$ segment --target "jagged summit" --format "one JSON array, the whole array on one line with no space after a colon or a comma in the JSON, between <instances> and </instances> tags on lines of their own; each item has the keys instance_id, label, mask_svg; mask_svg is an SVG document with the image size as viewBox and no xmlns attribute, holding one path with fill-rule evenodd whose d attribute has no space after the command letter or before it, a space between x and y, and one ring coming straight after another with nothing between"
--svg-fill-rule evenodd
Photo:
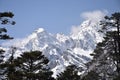
<instances>
[{"instance_id":1,"label":"jagged summit","mask_svg":"<svg viewBox=\"0 0 120 80\"><path fill-rule=\"evenodd\" d=\"M40 33L46 31L42 28L37 28L39 29L35 30L36 33Z\"/></svg>"}]
</instances>

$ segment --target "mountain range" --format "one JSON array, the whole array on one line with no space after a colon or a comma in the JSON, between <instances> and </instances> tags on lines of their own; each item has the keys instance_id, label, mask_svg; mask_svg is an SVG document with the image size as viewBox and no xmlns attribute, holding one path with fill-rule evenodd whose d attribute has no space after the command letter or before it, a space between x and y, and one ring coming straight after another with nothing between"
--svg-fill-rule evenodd
<instances>
[{"instance_id":1,"label":"mountain range","mask_svg":"<svg viewBox=\"0 0 120 80\"><path fill-rule=\"evenodd\" d=\"M54 72L53 77L56 77L56 75L63 71L68 65L75 65L84 69L86 69L85 63L86 63L92 59L92 56L91 58L90 53L92 53L95 48L97 43L101 42L103 39L103 34L99 32L98 32L101 28L100 29L99 21L85 20L82 24L76 27L74 27L69 35L61 34L60 33L54 34L49 33L45 30L42 28L40 28L36 30L28 36L25 38L19 41L15 42L11 46L17 47L16 54L13 56L16 57L20 56L21 53L25 51L31 51L37 50L42 51L43 55L49 59L49 65L50 69ZM9 49L10 48L5 48L6 50L5 57L6 55L5 59L6 59L11 55L8 53Z\"/></svg>"}]
</instances>

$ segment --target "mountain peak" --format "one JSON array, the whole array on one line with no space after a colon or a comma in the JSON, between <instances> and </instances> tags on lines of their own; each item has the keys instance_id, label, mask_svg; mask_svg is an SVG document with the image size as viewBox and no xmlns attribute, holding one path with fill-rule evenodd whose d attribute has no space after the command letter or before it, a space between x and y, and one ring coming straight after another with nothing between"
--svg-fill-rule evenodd
<instances>
[{"instance_id":1,"label":"mountain peak","mask_svg":"<svg viewBox=\"0 0 120 80\"><path fill-rule=\"evenodd\" d=\"M42 28L37 28L39 29L35 30L35 32L40 33L46 31Z\"/></svg>"}]
</instances>

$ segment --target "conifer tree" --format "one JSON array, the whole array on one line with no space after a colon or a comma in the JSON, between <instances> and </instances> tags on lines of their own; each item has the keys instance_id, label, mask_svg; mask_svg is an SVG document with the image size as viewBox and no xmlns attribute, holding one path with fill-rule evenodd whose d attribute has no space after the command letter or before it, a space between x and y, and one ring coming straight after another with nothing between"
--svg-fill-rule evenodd
<instances>
[{"instance_id":1,"label":"conifer tree","mask_svg":"<svg viewBox=\"0 0 120 80\"><path fill-rule=\"evenodd\" d=\"M11 48L9 52L11 55L8 60L7 60L4 62L0 64L1 74L3 76L3 80L5 79L10 80L18 80L15 75L16 75L16 64L14 62L14 56L16 49L15 47L11 47Z\"/></svg>"},{"instance_id":2,"label":"conifer tree","mask_svg":"<svg viewBox=\"0 0 120 80\"><path fill-rule=\"evenodd\" d=\"M15 23L15 21L12 21L8 19L13 18L14 14L11 12L0 12L0 22L1 26L0 24L0 40L2 40L13 39L13 37L11 37L7 34L5 33L7 33L7 29L3 27L1 27L3 25L9 24L14 25ZM4 53L5 51L2 49L0 49L0 68L1 70L1 65L3 65ZM0 70L0 75L2 75L1 71ZM2 79L1 77L0 79Z\"/></svg>"},{"instance_id":3,"label":"conifer tree","mask_svg":"<svg viewBox=\"0 0 120 80\"><path fill-rule=\"evenodd\" d=\"M97 44L96 49L94 51L95 54L92 54L92 56L94 56L92 61L95 61L92 63L96 63L95 67L94 65L94 69L100 76L102 73L101 79L109 79L111 77L112 80L114 76L115 78L115 75L118 75L120 74L120 30L119 32L120 26L120 13L113 13L111 17L105 16L105 20L101 21L102 28L101 32L104 32L105 34L105 36L103 42ZM115 68L116 65L116 71L114 70ZM111 65L113 66L110 66ZM117 74L116 73L117 71Z\"/></svg>"},{"instance_id":4,"label":"conifer tree","mask_svg":"<svg viewBox=\"0 0 120 80\"><path fill-rule=\"evenodd\" d=\"M15 21L10 21L9 18L13 18L14 14L11 12L0 12L0 24L3 24L1 25L0 26L7 24L9 24L14 25L15 23ZM10 37L10 36L5 33L7 33L7 29L2 27L0 27L0 39L3 40L9 39L13 39L13 37ZM3 60L3 56L4 58L3 53L6 52L2 49L0 49L0 64Z\"/></svg>"},{"instance_id":5,"label":"conifer tree","mask_svg":"<svg viewBox=\"0 0 120 80\"><path fill-rule=\"evenodd\" d=\"M120 74L120 13L118 12L115 13L110 16L112 17L106 16L104 21L101 21L101 23L103 30L108 31L111 29L114 29L115 30L113 34L111 34L113 44L111 45L113 45L112 49L111 53L112 52L111 54L115 63L115 66L116 64L118 74Z\"/></svg>"},{"instance_id":6,"label":"conifer tree","mask_svg":"<svg viewBox=\"0 0 120 80\"><path fill-rule=\"evenodd\" d=\"M80 80L80 76L78 75L78 71L79 71L77 67L75 65L71 65L67 67L65 71L61 73L57 76L57 80Z\"/></svg>"},{"instance_id":7,"label":"conifer tree","mask_svg":"<svg viewBox=\"0 0 120 80\"><path fill-rule=\"evenodd\" d=\"M52 78L52 76L53 72L50 71L47 65L49 61L46 57L45 58L43 54L42 56L42 52L38 51L31 51L29 52L25 52L20 56L22 57L18 57L15 61L16 64L18 64L17 68L19 73L22 74L23 79L26 80L54 80L54 78Z\"/></svg>"},{"instance_id":8,"label":"conifer tree","mask_svg":"<svg viewBox=\"0 0 120 80\"><path fill-rule=\"evenodd\" d=\"M15 23L15 21L10 21L9 18L13 18L14 14L11 12L0 12L0 24L6 25L4 24L9 24L14 25ZM13 37L10 37L10 36L5 33L7 33L7 29L6 28L0 27L0 40L13 39ZM3 54L5 51L2 49L0 49L0 64L2 62L4 57ZM3 25L1 25L0 25L1 26Z\"/></svg>"},{"instance_id":9,"label":"conifer tree","mask_svg":"<svg viewBox=\"0 0 120 80\"><path fill-rule=\"evenodd\" d=\"M106 31L106 36L105 36L103 41L102 42L97 44L96 49L95 48L93 55L92 53L93 59L91 62L93 67L94 65L94 69L91 69L97 72L95 73L98 73L101 79L106 79L110 78L113 79L113 78L116 74L115 73L115 69L114 71L115 65L117 67L115 63L115 58L114 60L115 56L114 57L115 53L114 49L116 48L114 44L114 36L116 32L117 31L108 31L107 33ZM89 69L91 65L89 65L88 69ZM113 66L110 66L111 65Z\"/></svg>"}]
</instances>

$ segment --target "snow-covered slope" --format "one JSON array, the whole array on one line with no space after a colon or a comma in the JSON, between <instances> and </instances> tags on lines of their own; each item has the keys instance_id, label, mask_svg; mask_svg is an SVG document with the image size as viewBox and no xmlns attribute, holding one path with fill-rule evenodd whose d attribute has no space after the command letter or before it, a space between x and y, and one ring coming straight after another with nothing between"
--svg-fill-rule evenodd
<instances>
[{"instance_id":1,"label":"snow-covered slope","mask_svg":"<svg viewBox=\"0 0 120 80\"><path fill-rule=\"evenodd\" d=\"M70 35L59 34L59 33L54 35L47 32L42 28L39 28L39 29L35 31L30 35L26 38L18 42L14 43L13 47L14 46L18 48L18 50L16 52L15 57L19 56L21 53L22 52L32 50L38 50L42 51L45 56L50 60L49 65L49 66L54 73L54 77L59 73L65 69L65 67L71 64L78 65L76 66L83 67L84 70L85 68L84 62L85 63L91 59L91 56L89 54L93 51L95 47L98 42L102 41L102 34L101 34L97 32L100 28L100 26L98 22L91 21L89 20L85 20L80 26L76 27L77 29L73 31L72 31ZM8 55L7 52L6 55Z\"/></svg>"}]
</instances>

